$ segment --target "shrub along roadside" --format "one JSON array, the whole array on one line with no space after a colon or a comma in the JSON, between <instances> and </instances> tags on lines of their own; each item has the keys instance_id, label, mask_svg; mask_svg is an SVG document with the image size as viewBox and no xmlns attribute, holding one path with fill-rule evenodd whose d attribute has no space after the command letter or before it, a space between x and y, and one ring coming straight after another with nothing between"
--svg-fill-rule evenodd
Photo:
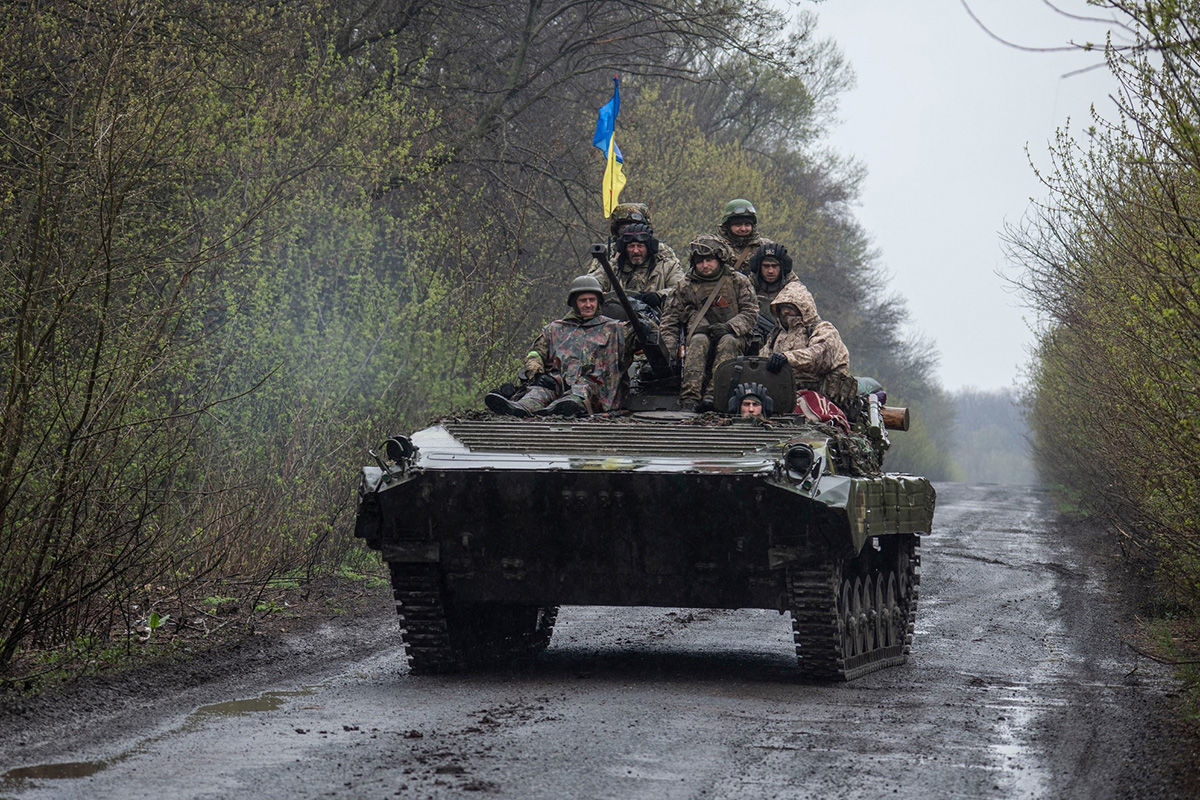
<instances>
[{"instance_id":1,"label":"shrub along roadside","mask_svg":"<svg viewBox=\"0 0 1200 800\"><path fill-rule=\"evenodd\" d=\"M1200 461L1200 345L1194 332L1200 328L1200 234L1194 222L1200 213L1200 140L1195 122L1200 115L1200 10L1184 3L1105 3L1123 15L1138 43L1134 48L1108 48L1108 61L1120 85L1117 122L1096 121L1082 143L1061 131L1043 179L1051 194L1025 227L1008 231L1011 254L1026 269L1021 284L1045 323L1031 371L1030 417L1039 467L1047 481L1063 486L1065 500L1112 528L1153 578L1158 609L1194 623L1200 607L1200 474L1195 467Z\"/></svg>"}]
</instances>

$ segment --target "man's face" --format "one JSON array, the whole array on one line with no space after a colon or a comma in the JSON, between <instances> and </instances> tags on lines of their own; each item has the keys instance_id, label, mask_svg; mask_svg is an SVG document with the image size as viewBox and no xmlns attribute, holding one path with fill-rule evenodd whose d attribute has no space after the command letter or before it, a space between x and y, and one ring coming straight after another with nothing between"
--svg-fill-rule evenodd
<instances>
[{"instance_id":1,"label":"man's face","mask_svg":"<svg viewBox=\"0 0 1200 800\"><path fill-rule=\"evenodd\" d=\"M760 273L764 281L768 283L773 283L779 279L781 271L781 266L780 262L772 258L766 258L761 262L760 269Z\"/></svg>"},{"instance_id":2,"label":"man's face","mask_svg":"<svg viewBox=\"0 0 1200 800\"><path fill-rule=\"evenodd\" d=\"M625 255L628 263L635 266L639 266L645 263L648 255L647 243L632 241L625 244Z\"/></svg>"},{"instance_id":3,"label":"man's face","mask_svg":"<svg viewBox=\"0 0 1200 800\"><path fill-rule=\"evenodd\" d=\"M749 236L753 229L754 225L749 219L739 218L730 221L729 226L731 233L735 236L742 237Z\"/></svg>"},{"instance_id":4,"label":"man's face","mask_svg":"<svg viewBox=\"0 0 1200 800\"><path fill-rule=\"evenodd\" d=\"M575 305L578 315L584 319L590 319L598 313L600 302L600 297L594 293L589 292L576 295L575 301Z\"/></svg>"},{"instance_id":5,"label":"man's face","mask_svg":"<svg viewBox=\"0 0 1200 800\"><path fill-rule=\"evenodd\" d=\"M800 314L798 308L790 304L784 304L779 308L778 313L783 327L790 329L795 322L799 319Z\"/></svg>"},{"instance_id":6,"label":"man's face","mask_svg":"<svg viewBox=\"0 0 1200 800\"><path fill-rule=\"evenodd\" d=\"M763 407L761 402L757 397L750 395L742 399L740 406L740 416L745 417L751 417L762 416Z\"/></svg>"},{"instance_id":7,"label":"man's face","mask_svg":"<svg viewBox=\"0 0 1200 800\"><path fill-rule=\"evenodd\" d=\"M695 269L701 276L708 277L713 275L718 271L720 264L719 259L715 256L704 256L698 258L695 263Z\"/></svg>"}]
</instances>

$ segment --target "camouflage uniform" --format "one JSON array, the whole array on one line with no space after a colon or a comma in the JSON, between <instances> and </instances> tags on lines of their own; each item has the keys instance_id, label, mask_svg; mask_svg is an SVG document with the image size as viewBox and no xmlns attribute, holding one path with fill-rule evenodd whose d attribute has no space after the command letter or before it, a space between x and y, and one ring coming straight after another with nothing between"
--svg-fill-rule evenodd
<instances>
[{"instance_id":1,"label":"camouflage uniform","mask_svg":"<svg viewBox=\"0 0 1200 800\"><path fill-rule=\"evenodd\" d=\"M710 295L724 277L724 289L709 307L686 346L681 378L680 402L684 408L699 401L711 374L710 365L742 355L747 339L756 322L758 307L753 288L747 277L730 269L728 248L716 237L704 235L697 242L708 240L721 248L720 265L715 275L706 278L697 272L694 265L689 269L685 281L674 291L666 302L660 322L660 335L667 352L676 353L682 333L686 332ZM708 326L717 323L728 323L733 333L721 337L714 348L708 333Z\"/></svg>"},{"instance_id":2,"label":"camouflage uniform","mask_svg":"<svg viewBox=\"0 0 1200 800\"><path fill-rule=\"evenodd\" d=\"M797 390L811 389L819 392L844 410L850 407L857 390L857 383L850 373L848 351L837 330L831 323L820 319L812 295L799 280L784 285L771 304L772 313L779 319L779 307L790 303L801 312L789 328L778 327L759 355L766 356L776 353L784 354L793 372Z\"/></svg>"},{"instance_id":3,"label":"camouflage uniform","mask_svg":"<svg viewBox=\"0 0 1200 800\"><path fill-rule=\"evenodd\" d=\"M752 283L756 292L760 313L766 316L772 316L771 305L781 291L783 287L794 282L799 282L799 278L792 272L788 272L772 284L768 284L764 281L759 273L752 273Z\"/></svg>"},{"instance_id":4,"label":"camouflage uniform","mask_svg":"<svg viewBox=\"0 0 1200 800\"><path fill-rule=\"evenodd\" d=\"M726 204L721 222L718 228L718 234L730 248L733 254L732 263L733 269L744 274L749 274L751 257L765 240L759 235L757 224L757 214L752 204L740 197ZM749 234L745 236L735 236L731 230L731 222L736 219L748 219L753 226Z\"/></svg>"},{"instance_id":5,"label":"camouflage uniform","mask_svg":"<svg viewBox=\"0 0 1200 800\"><path fill-rule=\"evenodd\" d=\"M665 296L684 279L684 271L680 259L671 247L658 240L657 253L650 255L646 266L635 268L621 260L617 252L615 240L619 237L623 228L632 223L644 223L652 228L649 210L645 203L620 203L613 209L610 219L610 241L608 245L608 263L613 266L623 289L631 293L656 292ZM601 283L605 294L613 289L598 259L592 258L587 272Z\"/></svg>"},{"instance_id":6,"label":"camouflage uniform","mask_svg":"<svg viewBox=\"0 0 1200 800\"><path fill-rule=\"evenodd\" d=\"M733 252L734 257L732 263L737 265L737 271L742 274L749 274L749 260L764 240L757 232L757 227L747 237L737 237L728 232L728 226L723 224L719 229L719 234Z\"/></svg>"},{"instance_id":7,"label":"camouflage uniform","mask_svg":"<svg viewBox=\"0 0 1200 800\"><path fill-rule=\"evenodd\" d=\"M655 292L667 295L684 280L685 274L680 261L674 251L668 246L659 242L657 253L648 257L646 265L636 268L625 262L623 257L616 259L614 267L614 271L626 292L633 293ZM597 279L607 294L612 290L611 284L598 259L592 259L591 266L588 274ZM614 265L615 245L609 244L609 264Z\"/></svg>"},{"instance_id":8,"label":"camouflage uniform","mask_svg":"<svg viewBox=\"0 0 1200 800\"><path fill-rule=\"evenodd\" d=\"M624 376L637 345L631 325L600 315L584 320L573 308L564 318L548 324L542 331L526 358L525 367L530 375L545 371L560 377L564 392L559 392L534 384L516 403L532 413L542 408L563 394L570 393L591 413L600 413L618 408L624 398Z\"/></svg>"}]
</instances>

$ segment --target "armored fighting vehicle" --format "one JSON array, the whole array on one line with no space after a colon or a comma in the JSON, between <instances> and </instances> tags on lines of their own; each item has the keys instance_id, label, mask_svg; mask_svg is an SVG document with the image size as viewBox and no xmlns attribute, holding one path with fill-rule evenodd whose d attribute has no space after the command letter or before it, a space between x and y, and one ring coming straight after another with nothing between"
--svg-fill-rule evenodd
<instances>
[{"instance_id":1,"label":"armored fighting vehicle","mask_svg":"<svg viewBox=\"0 0 1200 800\"><path fill-rule=\"evenodd\" d=\"M931 528L935 494L926 478L880 472L878 457L886 426L870 398L860 436L786 412L760 420L680 411L673 395L646 391L632 397L626 414L586 418L514 418L475 413L444 418L410 436L393 436L375 465L363 468L356 534L381 553L390 570L405 645L414 672L441 672L537 652L550 642L559 605L581 605L775 609L791 618L800 677L823 681L848 680L907 660L918 601L919 537ZM776 409L791 411L796 401L789 369L772 375L761 358L722 363L712 381L719 408L737 381L764 383Z\"/></svg>"}]
</instances>

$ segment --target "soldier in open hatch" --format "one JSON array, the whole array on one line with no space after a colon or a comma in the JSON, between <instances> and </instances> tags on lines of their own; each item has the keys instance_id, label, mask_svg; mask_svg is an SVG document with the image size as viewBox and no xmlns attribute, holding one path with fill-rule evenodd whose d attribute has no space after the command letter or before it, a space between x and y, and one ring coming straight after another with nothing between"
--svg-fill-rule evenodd
<instances>
[{"instance_id":1,"label":"soldier in open hatch","mask_svg":"<svg viewBox=\"0 0 1200 800\"><path fill-rule=\"evenodd\" d=\"M797 281L784 286L771 304L771 310L780 324L759 354L768 358L767 369L776 374L786 366L792 369L797 390L816 390L848 413L857 391L857 383L850 373L848 351L837 330L831 323L820 318L812 295L802 283Z\"/></svg>"},{"instance_id":2,"label":"soldier in open hatch","mask_svg":"<svg viewBox=\"0 0 1200 800\"><path fill-rule=\"evenodd\" d=\"M666 258L660 252L662 247L649 224L633 222L624 226L614 244L617 257L614 271L622 287L631 298L638 300L655 309L660 309L668 294L684 280L684 272L673 252ZM590 275L598 280L605 292L613 290L607 275L599 262L595 261Z\"/></svg>"},{"instance_id":3,"label":"soldier in open hatch","mask_svg":"<svg viewBox=\"0 0 1200 800\"><path fill-rule=\"evenodd\" d=\"M769 417L773 410L773 401L767 389L762 383L739 383L731 394L727 409L728 413L737 415L744 418L762 418Z\"/></svg>"},{"instance_id":4,"label":"soldier in open hatch","mask_svg":"<svg viewBox=\"0 0 1200 800\"><path fill-rule=\"evenodd\" d=\"M681 337L686 347L681 375L680 405L686 410L712 410L711 398L702 398L713 364L741 355L757 317L757 303L752 285L746 276L731 269L732 254L727 244L718 237L704 233L690 244L689 268L685 281L669 296L660 321L661 340L668 353L676 353Z\"/></svg>"},{"instance_id":5,"label":"soldier in open hatch","mask_svg":"<svg viewBox=\"0 0 1200 800\"><path fill-rule=\"evenodd\" d=\"M718 229L718 234L729 246L733 254L732 263L733 270L744 274L749 272L749 260L763 241L758 232L757 225L757 214L753 205L745 199L733 199L725 205L721 222Z\"/></svg>"},{"instance_id":6,"label":"soldier in open hatch","mask_svg":"<svg viewBox=\"0 0 1200 800\"><path fill-rule=\"evenodd\" d=\"M598 314L603 293L598 281L590 276L581 276L574 279L568 291L567 305L572 309L565 317L550 323L543 330L525 359L524 369L528 377L528 386L524 394L511 399L500 392L491 392L485 396L485 405L495 413L526 417L532 414L570 416L605 412L618 408L623 400L625 371L631 363L636 346L635 335L631 325Z\"/></svg>"}]
</instances>

